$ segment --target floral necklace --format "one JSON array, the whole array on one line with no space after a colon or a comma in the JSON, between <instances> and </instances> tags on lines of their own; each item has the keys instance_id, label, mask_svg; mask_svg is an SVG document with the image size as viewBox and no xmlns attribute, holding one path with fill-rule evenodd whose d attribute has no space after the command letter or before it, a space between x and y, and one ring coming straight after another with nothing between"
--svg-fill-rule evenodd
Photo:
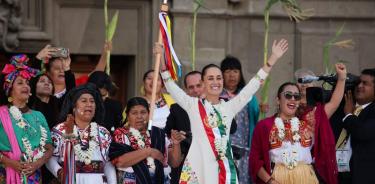
<instances>
[{"instance_id":1,"label":"floral necklace","mask_svg":"<svg viewBox=\"0 0 375 184\"><path fill-rule=\"evenodd\" d=\"M208 120L208 126L211 128L222 128L225 130L221 132L221 136L219 137L215 137L214 144L216 152L217 150L218 156L217 160L223 160L226 156L229 138L226 134L227 122L228 121L223 121L223 117L220 112L222 112L221 110L216 108L210 103L204 103L206 101L202 100L203 103L206 111ZM221 106L217 107L220 108L220 107Z\"/></svg>"},{"instance_id":2,"label":"floral necklace","mask_svg":"<svg viewBox=\"0 0 375 184\"><path fill-rule=\"evenodd\" d=\"M150 139L150 135L148 131L147 130L145 136L142 136L141 132L138 130L134 128L130 127L128 131L132 134L131 135L129 138L132 143L132 147L136 150L140 149L139 148L143 149L144 148L150 147L151 143ZM146 162L147 160L147 164L152 171L155 171L156 167L154 160L152 157L147 157Z\"/></svg>"},{"instance_id":3,"label":"floral necklace","mask_svg":"<svg viewBox=\"0 0 375 184\"><path fill-rule=\"evenodd\" d=\"M297 148L293 145L292 144L292 148L291 152L287 152L287 150L285 150L282 154L282 159L284 164L288 169L292 169L296 167L298 162L298 152ZM291 127L293 143L299 142L301 138L299 134L299 126L300 122L298 118L297 117L293 117L290 121L291 123ZM285 136L285 128L283 120L279 117L278 117L276 118L275 119L275 124L277 128L278 136L281 140L284 140Z\"/></svg>"},{"instance_id":4,"label":"floral necklace","mask_svg":"<svg viewBox=\"0 0 375 184\"><path fill-rule=\"evenodd\" d=\"M22 137L22 142L25 149L25 153L28 161L30 162L34 162L43 157L45 150L46 152L45 147L47 139L47 131L43 126L39 125L40 129L41 136L40 140L39 147L34 150L33 152L32 147L32 146L28 138L24 137ZM9 111L12 116L17 122L17 126L23 129L31 127L25 120L22 115L22 113L19 108L15 106L10 106Z\"/></svg>"},{"instance_id":5,"label":"floral necklace","mask_svg":"<svg viewBox=\"0 0 375 184\"><path fill-rule=\"evenodd\" d=\"M87 135L84 129L82 135L80 134L78 129L76 125L74 125L73 131L74 137L78 138L79 139L79 143L74 145L74 150L75 154L80 162L84 162L87 165L91 163L94 150L97 146L99 146L96 140L96 138L98 135L98 128L97 123L93 122L89 124L89 131ZM85 145L84 141L85 142L87 143Z\"/></svg>"}]
</instances>

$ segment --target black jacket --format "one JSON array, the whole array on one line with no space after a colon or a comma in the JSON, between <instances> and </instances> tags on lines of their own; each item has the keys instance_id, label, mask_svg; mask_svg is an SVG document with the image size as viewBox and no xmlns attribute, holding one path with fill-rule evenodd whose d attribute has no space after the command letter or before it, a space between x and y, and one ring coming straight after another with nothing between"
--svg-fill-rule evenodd
<instances>
[{"instance_id":1,"label":"black jacket","mask_svg":"<svg viewBox=\"0 0 375 184\"><path fill-rule=\"evenodd\" d=\"M121 102L118 101L113 99L107 98L106 98L103 103L104 105L105 113L103 126L112 134L115 128L121 127L120 126L122 118L122 106ZM112 127L114 128L112 132Z\"/></svg>"},{"instance_id":2,"label":"black jacket","mask_svg":"<svg viewBox=\"0 0 375 184\"><path fill-rule=\"evenodd\" d=\"M351 163L350 163L352 174L352 184L375 184L375 176L374 178L373 173L375 166L375 103L373 102L365 108L361 112L358 116L352 115L348 116L344 121L344 125L347 130L351 136L352 154Z\"/></svg>"}]
</instances>

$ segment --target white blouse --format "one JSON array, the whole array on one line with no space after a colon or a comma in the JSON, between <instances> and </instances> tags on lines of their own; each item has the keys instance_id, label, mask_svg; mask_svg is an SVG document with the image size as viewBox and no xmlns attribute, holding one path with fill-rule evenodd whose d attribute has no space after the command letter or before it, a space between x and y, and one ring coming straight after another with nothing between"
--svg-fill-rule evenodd
<instances>
[{"instance_id":1,"label":"white blouse","mask_svg":"<svg viewBox=\"0 0 375 184\"><path fill-rule=\"evenodd\" d=\"M306 147L300 146L302 145L298 142L293 144L289 141L283 141L282 145L281 147L272 149L269 151L271 162L278 164L282 164L283 162L283 156L285 153L287 157L290 157L292 154L293 150L296 150L297 152L297 162L302 162L306 164L311 164L312 162L311 150L312 146Z\"/></svg>"}]
</instances>

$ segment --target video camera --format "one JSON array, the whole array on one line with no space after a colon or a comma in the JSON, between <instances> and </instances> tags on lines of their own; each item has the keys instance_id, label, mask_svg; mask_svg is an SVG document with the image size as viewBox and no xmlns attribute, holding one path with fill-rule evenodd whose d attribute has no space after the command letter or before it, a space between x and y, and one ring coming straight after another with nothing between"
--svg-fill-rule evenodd
<instances>
[{"instance_id":1,"label":"video camera","mask_svg":"<svg viewBox=\"0 0 375 184\"><path fill-rule=\"evenodd\" d=\"M306 93L307 105L311 106L315 106L317 102L324 103L325 103L329 101L332 95L332 90L326 90L321 87L310 87L306 89ZM337 76L332 74L333 75L315 76L308 76L310 75L298 79L299 84L300 83L310 83L314 81L323 81L323 85L328 83L328 84L332 86L332 89L334 89L336 85L337 81ZM359 77L348 72L345 85L345 92L351 90L352 92L359 82Z\"/></svg>"}]
</instances>

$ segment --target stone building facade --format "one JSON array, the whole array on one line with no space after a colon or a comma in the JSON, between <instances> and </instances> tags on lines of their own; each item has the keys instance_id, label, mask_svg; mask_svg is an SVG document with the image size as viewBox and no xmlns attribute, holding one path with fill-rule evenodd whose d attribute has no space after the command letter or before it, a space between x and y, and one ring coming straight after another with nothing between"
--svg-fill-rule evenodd
<instances>
[{"instance_id":1,"label":"stone building facade","mask_svg":"<svg viewBox=\"0 0 375 184\"><path fill-rule=\"evenodd\" d=\"M302 67L311 69L318 74L323 74L323 46L335 33L340 26L345 22L345 28L339 40L352 39L355 43L354 49L349 50L337 48L332 48L330 57L331 61L346 60L349 72L357 74L364 68L375 67L374 42L375 44L375 1L371 0L299 0L302 8L315 8L315 16L308 20L300 23L291 22L280 6L276 6L271 10L270 43L274 39L286 38L289 42L289 51L279 64L275 67L271 75L271 100L274 96L276 89L282 82L293 80L293 72L297 69ZM7 49L0 56L2 63L12 53L25 53L34 54L48 43L69 48L74 58L72 68L78 75L89 72L94 66L102 47L104 40L103 0L31 0L15 1L1 1L0 8L0 32L2 49ZM243 64L246 79L248 79L261 67L263 59L263 40L264 30L263 11L265 4L265 0L204 0L204 8L200 9L197 22L196 48L197 70L209 63L219 63L227 55L237 56ZM118 27L113 43L113 59L112 68L115 81L120 87L118 98L125 102L126 98L139 94L139 89L143 73L152 67L152 45L157 39L158 25L156 24L160 1L150 0L109 0L110 13L117 9L120 13ZM173 27L173 36L175 49L184 66L184 72L190 71L190 31L192 20L193 0L174 0L169 3ZM14 27L5 26L3 19L14 22ZM4 36L6 31L8 35Z\"/></svg>"}]
</instances>

